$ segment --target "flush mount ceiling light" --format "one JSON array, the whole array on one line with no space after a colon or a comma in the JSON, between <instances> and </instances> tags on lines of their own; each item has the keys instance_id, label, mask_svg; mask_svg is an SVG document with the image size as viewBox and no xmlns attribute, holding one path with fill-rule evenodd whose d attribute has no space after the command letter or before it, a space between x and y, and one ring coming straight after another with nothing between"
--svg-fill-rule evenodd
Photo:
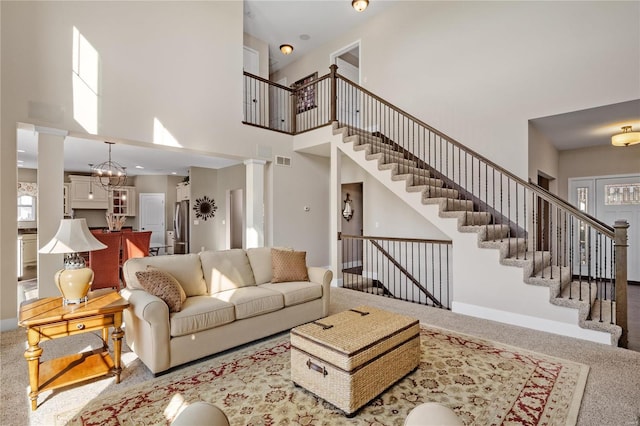
<instances>
[{"instance_id":1,"label":"flush mount ceiling light","mask_svg":"<svg viewBox=\"0 0 640 426\"><path fill-rule=\"evenodd\" d=\"M363 12L367 7L370 1L366 0L352 0L352 7L358 12Z\"/></svg>"},{"instance_id":2,"label":"flush mount ceiling light","mask_svg":"<svg viewBox=\"0 0 640 426\"><path fill-rule=\"evenodd\" d=\"M612 145L617 146L627 146L636 144L640 143L640 132L636 132L632 131L632 126L624 126L621 128L623 132L612 136L611 141Z\"/></svg>"},{"instance_id":3,"label":"flush mount ceiling light","mask_svg":"<svg viewBox=\"0 0 640 426\"><path fill-rule=\"evenodd\" d=\"M292 45L288 44L281 44L279 48L284 55L288 55L292 53L294 49Z\"/></svg>"}]
</instances>

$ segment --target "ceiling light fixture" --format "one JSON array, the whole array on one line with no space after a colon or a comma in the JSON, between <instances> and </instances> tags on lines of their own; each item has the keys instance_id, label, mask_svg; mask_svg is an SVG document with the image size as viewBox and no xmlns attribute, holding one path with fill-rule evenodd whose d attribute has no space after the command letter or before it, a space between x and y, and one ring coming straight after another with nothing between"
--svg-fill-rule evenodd
<instances>
[{"instance_id":1,"label":"ceiling light fixture","mask_svg":"<svg viewBox=\"0 0 640 426\"><path fill-rule=\"evenodd\" d=\"M611 137L611 141L612 145L617 146L627 146L636 144L640 143L640 132L636 132L632 131L632 126L628 125L622 127L622 133L617 134Z\"/></svg>"},{"instance_id":2,"label":"ceiling light fixture","mask_svg":"<svg viewBox=\"0 0 640 426\"><path fill-rule=\"evenodd\" d=\"M362 12L368 7L369 1L367 0L352 0L352 7L358 12Z\"/></svg>"},{"instance_id":3,"label":"ceiling light fixture","mask_svg":"<svg viewBox=\"0 0 640 426\"><path fill-rule=\"evenodd\" d=\"M288 55L292 53L294 49L292 45L288 44L284 44L280 45L280 47L281 52L285 55Z\"/></svg>"},{"instance_id":4,"label":"ceiling light fixture","mask_svg":"<svg viewBox=\"0 0 640 426\"><path fill-rule=\"evenodd\" d=\"M96 182L108 192L118 189L125 185L127 176L125 167L116 162L111 160L111 149L115 142L107 142L109 149L108 160L95 166L94 170Z\"/></svg>"}]
</instances>

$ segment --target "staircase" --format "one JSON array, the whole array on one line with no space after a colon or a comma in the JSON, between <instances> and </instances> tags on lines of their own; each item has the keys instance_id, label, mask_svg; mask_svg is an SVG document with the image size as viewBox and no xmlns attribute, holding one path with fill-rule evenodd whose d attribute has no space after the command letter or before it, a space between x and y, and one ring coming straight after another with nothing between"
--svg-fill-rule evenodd
<instances>
[{"instance_id":1,"label":"staircase","mask_svg":"<svg viewBox=\"0 0 640 426\"><path fill-rule=\"evenodd\" d=\"M475 255L482 257L482 252L491 251L498 254L496 264L486 266L485 273L493 274L496 266L501 269L519 268L521 272L520 281L528 287L548 288L548 295L544 303L577 313L577 323L581 329L593 331L585 335L588 339L617 345L622 329L615 324L615 302L610 301L610 294L597 294L598 287L572 276L568 267L549 266L552 255L549 251L532 251L527 248L532 244L525 237L514 237L510 224L494 220L493 215L485 211L477 211L473 200L462 197L459 190L448 185L440 176L436 176L426 163L419 160L409 152L399 147L387 138L364 132L354 126L340 125L336 122L332 126L333 133L341 140L340 149L353 160L401 197L426 218L438 226L449 221L446 227L451 228L451 222L455 222L456 236L449 233L454 242L454 247L462 242L464 234L477 235ZM345 280L350 279L359 287L375 287L360 275L349 274ZM550 331L563 334L561 320L551 315ZM534 305L541 301L530 300L526 302ZM439 220L433 219L434 207ZM489 311L480 316L492 317ZM489 288L483 288L479 291L490 292ZM458 256L454 253L454 262L458 261ZM606 333L607 337L596 334ZM535 320L533 315L525 315ZM402 186L398 192L398 183ZM476 275L484 271L475 271ZM469 301L473 306L473 298Z\"/></svg>"},{"instance_id":2,"label":"staircase","mask_svg":"<svg viewBox=\"0 0 640 426\"><path fill-rule=\"evenodd\" d=\"M327 135L332 145L353 160L406 203L452 239L453 284L451 309L456 312L564 335L625 347L627 343L626 289L627 285L627 222L622 220L612 225L602 223L553 194L522 178L339 74L336 65L331 65L329 73L297 88L284 87L244 72L247 87L258 87L260 91L290 99L285 116L291 117L290 128L269 128L267 117L247 117L243 123L296 135L332 125ZM326 144L325 134L294 139L294 149L313 149ZM313 109L297 111L298 99L312 93Z\"/></svg>"}]
</instances>

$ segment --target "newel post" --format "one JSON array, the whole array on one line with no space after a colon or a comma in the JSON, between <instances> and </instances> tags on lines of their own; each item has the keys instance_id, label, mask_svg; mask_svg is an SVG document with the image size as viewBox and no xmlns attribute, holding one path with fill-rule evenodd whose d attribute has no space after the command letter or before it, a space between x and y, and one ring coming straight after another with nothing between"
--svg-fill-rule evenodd
<instances>
[{"instance_id":1,"label":"newel post","mask_svg":"<svg viewBox=\"0 0 640 426\"><path fill-rule=\"evenodd\" d=\"M330 122L337 121L337 75L336 77L338 67L335 63L330 66L330 76L331 86L330 91L331 89L330 96Z\"/></svg>"},{"instance_id":2,"label":"newel post","mask_svg":"<svg viewBox=\"0 0 640 426\"><path fill-rule=\"evenodd\" d=\"M616 220L614 226L615 262L615 278L616 324L622 328L622 333L618 343L619 347L627 348L628 344L627 313L627 249L628 245L627 234L627 230L630 224L625 220Z\"/></svg>"}]
</instances>

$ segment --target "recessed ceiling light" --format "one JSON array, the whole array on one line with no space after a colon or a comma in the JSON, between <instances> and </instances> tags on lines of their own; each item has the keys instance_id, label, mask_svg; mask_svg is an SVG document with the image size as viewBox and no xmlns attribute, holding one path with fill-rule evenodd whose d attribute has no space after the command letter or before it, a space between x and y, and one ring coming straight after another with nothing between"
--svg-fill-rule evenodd
<instances>
[{"instance_id":1,"label":"recessed ceiling light","mask_svg":"<svg viewBox=\"0 0 640 426\"><path fill-rule=\"evenodd\" d=\"M136 165L135 168L138 169L144 169L144 167L139 165Z\"/></svg>"},{"instance_id":2,"label":"recessed ceiling light","mask_svg":"<svg viewBox=\"0 0 640 426\"><path fill-rule=\"evenodd\" d=\"M307 34L302 34L298 37L302 40L309 40L311 37Z\"/></svg>"},{"instance_id":3,"label":"recessed ceiling light","mask_svg":"<svg viewBox=\"0 0 640 426\"><path fill-rule=\"evenodd\" d=\"M177 175L177 172L171 172L172 175Z\"/></svg>"}]
</instances>

